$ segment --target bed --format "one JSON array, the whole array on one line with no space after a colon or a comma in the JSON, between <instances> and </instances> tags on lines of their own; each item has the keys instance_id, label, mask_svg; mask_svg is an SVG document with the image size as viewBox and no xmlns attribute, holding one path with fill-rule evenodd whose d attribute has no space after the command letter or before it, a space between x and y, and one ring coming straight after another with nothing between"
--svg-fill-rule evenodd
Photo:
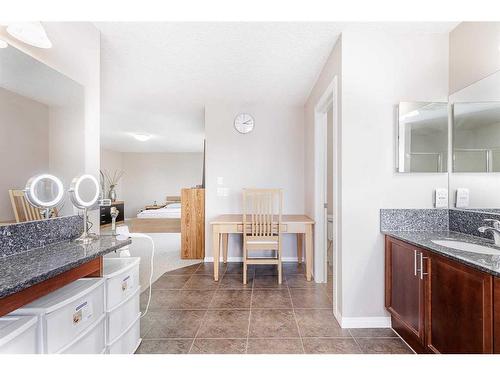
<instances>
[{"instance_id":1,"label":"bed","mask_svg":"<svg viewBox=\"0 0 500 375\"><path fill-rule=\"evenodd\" d=\"M166 203L164 207L152 209L145 209L138 213L136 218L131 219L131 232L140 233L181 233L181 209L180 196L178 201L170 201ZM174 197L167 197L171 199Z\"/></svg>"},{"instance_id":2,"label":"bed","mask_svg":"<svg viewBox=\"0 0 500 375\"><path fill-rule=\"evenodd\" d=\"M162 208L154 209L146 209L137 214L137 218L145 219L152 218L164 219L165 218L174 218L181 219L181 203L171 203Z\"/></svg>"}]
</instances>

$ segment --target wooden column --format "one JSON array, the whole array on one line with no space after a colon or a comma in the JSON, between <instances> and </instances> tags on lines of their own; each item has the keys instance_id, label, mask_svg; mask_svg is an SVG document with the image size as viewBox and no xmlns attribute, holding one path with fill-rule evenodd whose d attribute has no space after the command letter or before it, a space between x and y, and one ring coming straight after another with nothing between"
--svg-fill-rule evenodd
<instances>
[{"instance_id":1,"label":"wooden column","mask_svg":"<svg viewBox=\"0 0 500 375\"><path fill-rule=\"evenodd\" d=\"M191 188L181 190L181 259L203 259L205 255L205 189Z\"/></svg>"}]
</instances>

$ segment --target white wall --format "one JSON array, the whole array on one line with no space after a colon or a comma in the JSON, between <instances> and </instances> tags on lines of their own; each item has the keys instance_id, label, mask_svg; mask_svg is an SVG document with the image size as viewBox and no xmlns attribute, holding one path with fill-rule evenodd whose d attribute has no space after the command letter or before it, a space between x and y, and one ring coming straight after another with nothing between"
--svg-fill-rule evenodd
<instances>
[{"instance_id":1,"label":"white wall","mask_svg":"<svg viewBox=\"0 0 500 375\"><path fill-rule=\"evenodd\" d=\"M209 103L205 108L206 158L206 257L212 257L212 239L209 222L218 215L228 213L241 213L242 188L282 188L284 192L284 214L304 213L304 173L303 110L301 106L287 106L263 102L256 104L230 103ZM255 118L255 128L250 134L240 134L233 127L234 117L241 112L249 113ZM285 235L283 253L283 257L296 257L296 240L294 235ZM230 236L228 257L241 257L241 238ZM228 197L217 197L217 177L222 177L224 181L222 186L229 189Z\"/></svg>"},{"instance_id":2,"label":"white wall","mask_svg":"<svg viewBox=\"0 0 500 375\"><path fill-rule=\"evenodd\" d=\"M102 150L101 158L102 168L111 171L123 169L125 173L118 186L117 197L125 202L125 218L135 217L138 211L156 200L159 205L164 202L166 196L179 196L182 188L193 187L202 183L203 153L122 153L106 150Z\"/></svg>"},{"instance_id":3,"label":"white wall","mask_svg":"<svg viewBox=\"0 0 500 375\"><path fill-rule=\"evenodd\" d=\"M35 174L48 172L49 166L49 108L43 104L0 88L0 158L3 162L0 165L0 222L11 222L15 220L8 192L9 189L23 189L28 179Z\"/></svg>"},{"instance_id":4,"label":"white wall","mask_svg":"<svg viewBox=\"0 0 500 375\"><path fill-rule=\"evenodd\" d=\"M9 36L4 29L0 26L0 36L12 45L85 86L85 133L82 141L84 145L84 158L85 172L93 174L98 178L99 162L100 106L100 33L91 22L43 22L47 33L53 44L52 49L41 49L29 46ZM99 227L98 210L91 214L95 229Z\"/></svg>"},{"instance_id":5,"label":"white wall","mask_svg":"<svg viewBox=\"0 0 500 375\"><path fill-rule=\"evenodd\" d=\"M336 116L338 129L338 136L341 136L342 128L342 36L340 36L333 47L332 51L312 89L304 108L304 138L305 148L304 152L305 210L310 217L314 218L315 182L315 155L314 134L315 108L322 96L336 77L337 83L337 113L332 112L332 116ZM333 287L338 291L336 305L336 310L341 311L342 301L342 271L338 266L342 261L342 254L339 250L335 260L337 271L337 284ZM329 156L333 157L333 153L337 153L338 157L336 168L339 181L342 177L340 148L336 149L337 144L331 146L331 152ZM342 241L341 221L334 223L334 234L338 247L340 250ZM341 197L342 191L337 191L338 199L341 203ZM338 206L339 215L342 209L342 205ZM333 197L333 191L329 191L329 195Z\"/></svg>"},{"instance_id":6,"label":"white wall","mask_svg":"<svg viewBox=\"0 0 500 375\"><path fill-rule=\"evenodd\" d=\"M379 228L379 209L384 208L432 208L432 194L435 187L447 187L447 174L400 174L395 172L395 158L396 130L395 107L400 101L446 101L448 91L448 34L399 34L379 32L353 32L343 33L342 68L343 99L342 114L342 263L343 286L342 295L343 303L342 316L347 317L379 317L388 315L384 307L384 242Z\"/></svg>"},{"instance_id":7,"label":"white wall","mask_svg":"<svg viewBox=\"0 0 500 375\"><path fill-rule=\"evenodd\" d=\"M478 81L499 70L500 70L500 54L498 50L500 38L500 22L461 22L450 34L450 73L449 92L454 93L477 81Z\"/></svg>"},{"instance_id":8,"label":"white wall","mask_svg":"<svg viewBox=\"0 0 500 375\"><path fill-rule=\"evenodd\" d=\"M306 148L305 154L306 208L310 215L314 212L314 145L314 107L335 76L340 76L340 87L339 98L341 105L339 116L341 144L340 157L340 207L339 260L341 264L339 288L339 308L343 319L354 321L366 318L377 324L388 324L387 315L384 306L384 242L379 227L379 209L384 208L432 208L432 194L435 187L447 187L447 174L399 174L395 172L396 156L396 106L401 101L446 101L448 92L448 34L391 33L380 31L349 30L343 33L313 88L305 107L305 128Z\"/></svg>"}]
</instances>

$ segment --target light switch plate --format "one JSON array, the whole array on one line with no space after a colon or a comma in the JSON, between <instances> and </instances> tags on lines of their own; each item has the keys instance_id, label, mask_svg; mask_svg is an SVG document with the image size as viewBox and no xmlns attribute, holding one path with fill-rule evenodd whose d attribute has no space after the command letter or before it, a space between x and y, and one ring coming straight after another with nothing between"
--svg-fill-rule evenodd
<instances>
[{"instance_id":1,"label":"light switch plate","mask_svg":"<svg viewBox=\"0 0 500 375\"><path fill-rule=\"evenodd\" d=\"M456 207L459 208L467 208L469 205L469 189L465 188L457 188L456 195Z\"/></svg>"},{"instance_id":2,"label":"light switch plate","mask_svg":"<svg viewBox=\"0 0 500 375\"><path fill-rule=\"evenodd\" d=\"M217 177L217 185L222 185L224 184L224 180L223 177Z\"/></svg>"},{"instance_id":3,"label":"light switch plate","mask_svg":"<svg viewBox=\"0 0 500 375\"><path fill-rule=\"evenodd\" d=\"M448 189L444 188L436 188L435 193L435 208L447 208L448 206Z\"/></svg>"}]
</instances>

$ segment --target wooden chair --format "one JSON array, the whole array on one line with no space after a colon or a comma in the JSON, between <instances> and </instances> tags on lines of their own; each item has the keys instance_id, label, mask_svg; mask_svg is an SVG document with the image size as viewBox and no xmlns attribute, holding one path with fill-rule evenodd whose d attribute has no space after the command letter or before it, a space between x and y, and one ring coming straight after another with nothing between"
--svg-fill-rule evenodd
<instances>
[{"instance_id":1,"label":"wooden chair","mask_svg":"<svg viewBox=\"0 0 500 375\"><path fill-rule=\"evenodd\" d=\"M17 223L22 222L38 220L42 220L42 216L39 210L28 202L25 196L24 190L10 189L9 194L13 210L15 217Z\"/></svg>"},{"instance_id":2,"label":"wooden chair","mask_svg":"<svg viewBox=\"0 0 500 375\"><path fill-rule=\"evenodd\" d=\"M281 248L282 244L281 237L281 222L283 198L283 194L281 189L243 189L243 284L247 284L247 269L249 264L261 265L273 264L277 265L278 271L278 283L282 284L282 263L281 259L282 255ZM263 250L270 250L274 252L274 257L254 257L248 256L254 251L261 251Z\"/></svg>"},{"instance_id":3,"label":"wooden chair","mask_svg":"<svg viewBox=\"0 0 500 375\"><path fill-rule=\"evenodd\" d=\"M26 199L24 190L10 189L9 194L12 206L16 221L16 223L23 222L40 220L44 219L44 218L39 209L31 205ZM50 211L50 218L58 217L58 209L53 207Z\"/></svg>"}]
</instances>

